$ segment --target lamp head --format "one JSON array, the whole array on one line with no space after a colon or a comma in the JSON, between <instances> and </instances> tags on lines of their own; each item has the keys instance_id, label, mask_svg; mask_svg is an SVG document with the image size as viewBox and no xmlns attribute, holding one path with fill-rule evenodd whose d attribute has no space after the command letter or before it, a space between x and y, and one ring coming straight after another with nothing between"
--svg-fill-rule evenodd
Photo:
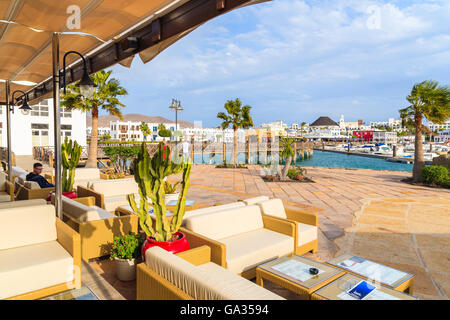
<instances>
[{"instance_id":1,"label":"lamp head","mask_svg":"<svg viewBox=\"0 0 450 320\"><path fill-rule=\"evenodd\" d=\"M91 80L86 68L85 67L84 72L82 78L76 85L80 88L80 93L86 98L92 98L94 92L94 88L98 86Z\"/></svg>"}]
</instances>

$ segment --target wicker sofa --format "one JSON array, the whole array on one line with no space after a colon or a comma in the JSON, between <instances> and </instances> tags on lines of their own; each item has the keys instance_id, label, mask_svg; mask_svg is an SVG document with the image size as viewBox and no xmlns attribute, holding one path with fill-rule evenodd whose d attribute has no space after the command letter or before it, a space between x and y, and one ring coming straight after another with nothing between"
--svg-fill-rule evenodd
<instances>
[{"instance_id":1,"label":"wicker sofa","mask_svg":"<svg viewBox=\"0 0 450 320\"><path fill-rule=\"evenodd\" d=\"M55 209L53 205L39 205L16 207L0 209L0 299L37 299L61 292L81 287L81 260L80 235L55 216Z\"/></svg>"},{"instance_id":2,"label":"wicker sofa","mask_svg":"<svg viewBox=\"0 0 450 320\"><path fill-rule=\"evenodd\" d=\"M318 246L318 219L317 215L311 213L307 213L297 209L285 208L281 199L271 199L255 202L260 208L263 214L275 217L279 219L291 221L296 224L295 230L298 241L295 251L296 255L301 255L310 251L314 253L317 252Z\"/></svg>"},{"instance_id":3,"label":"wicker sofa","mask_svg":"<svg viewBox=\"0 0 450 320\"><path fill-rule=\"evenodd\" d=\"M8 181L8 176L4 172L0 172L0 203L3 202L7 202L11 201L12 184Z\"/></svg>"},{"instance_id":4,"label":"wicker sofa","mask_svg":"<svg viewBox=\"0 0 450 320\"><path fill-rule=\"evenodd\" d=\"M111 247L114 237L132 232L137 233L138 229L138 216L124 214L119 217L99 207L95 206L95 197L78 198L73 200L66 197L62 197L62 210L64 216L63 221L80 234L81 240L81 255L84 261L110 254ZM54 202L54 194L51 201Z\"/></svg>"},{"instance_id":5,"label":"wicker sofa","mask_svg":"<svg viewBox=\"0 0 450 320\"><path fill-rule=\"evenodd\" d=\"M179 229L190 238L190 243L195 247L206 245L212 249L211 258L213 262L237 274L249 279L254 278L256 274L256 267L263 263L282 256L292 255L295 251L297 242L296 233L296 226L294 222L262 214L259 207L254 205L233 208L206 214L185 217L185 227Z\"/></svg>"},{"instance_id":6,"label":"wicker sofa","mask_svg":"<svg viewBox=\"0 0 450 320\"><path fill-rule=\"evenodd\" d=\"M149 248L146 252L146 262L137 265L137 300L247 300L283 300L283 298L251 282L216 264L211 261L211 248L207 246L202 246L174 255L158 247Z\"/></svg>"},{"instance_id":7,"label":"wicker sofa","mask_svg":"<svg viewBox=\"0 0 450 320\"><path fill-rule=\"evenodd\" d=\"M18 200L42 199L47 199L51 192L52 192L56 189L53 187L45 188L41 188L37 182L33 181L27 181L26 178L27 172L20 174L15 180L15 199Z\"/></svg>"},{"instance_id":8,"label":"wicker sofa","mask_svg":"<svg viewBox=\"0 0 450 320\"><path fill-rule=\"evenodd\" d=\"M139 199L139 191L138 186L133 177L128 179L100 180L90 181L86 187L79 185L77 187L77 193L78 197L89 197L91 196L95 198L95 205L110 212L115 212L118 207L129 204L126 198L127 194L135 193L136 198Z\"/></svg>"}]
</instances>

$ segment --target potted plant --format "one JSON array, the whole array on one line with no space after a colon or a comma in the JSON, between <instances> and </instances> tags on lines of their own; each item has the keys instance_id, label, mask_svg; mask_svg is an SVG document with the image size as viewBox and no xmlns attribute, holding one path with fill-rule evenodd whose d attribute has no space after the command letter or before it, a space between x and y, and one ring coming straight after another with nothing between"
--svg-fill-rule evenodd
<instances>
[{"instance_id":1,"label":"potted plant","mask_svg":"<svg viewBox=\"0 0 450 320\"><path fill-rule=\"evenodd\" d=\"M111 252L110 259L115 260L116 266L116 274L119 280L124 281L130 281L136 279L136 266L140 256L141 247L144 239L140 236L132 232L127 235L114 237Z\"/></svg>"},{"instance_id":2,"label":"potted plant","mask_svg":"<svg viewBox=\"0 0 450 320\"><path fill-rule=\"evenodd\" d=\"M71 198L76 198L77 196L76 192L73 189L74 182L75 170L80 160L82 148L75 140L74 142L66 136L64 142L61 146L61 161L63 169L62 170L62 192L64 196Z\"/></svg>"},{"instance_id":3,"label":"potted plant","mask_svg":"<svg viewBox=\"0 0 450 320\"><path fill-rule=\"evenodd\" d=\"M133 162L133 168L135 180L139 186L140 206L136 204L134 194L127 195L128 201L134 212L138 213L140 226L147 236L142 248L142 259L145 260L145 252L149 247L158 246L170 252L176 253L190 249L190 247L185 235L179 230L185 211L185 204L186 196L189 186L189 181L191 169L191 164L182 162L180 156L175 153L174 154L178 161L172 161L170 154L170 148L166 148L161 142L155 154L151 159L145 142L143 142L139 151L138 156ZM165 185L164 178L182 172L182 180L180 183L181 188L173 215L170 221L166 216ZM149 214L149 198L153 204L154 223Z\"/></svg>"},{"instance_id":4,"label":"potted plant","mask_svg":"<svg viewBox=\"0 0 450 320\"><path fill-rule=\"evenodd\" d=\"M166 205L169 201L176 200L177 200L179 196L179 193L176 192L177 188L177 186L181 183L179 182L174 183L176 184L171 184L167 181L164 181L165 197L165 201Z\"/></svg>"}]
</instances>

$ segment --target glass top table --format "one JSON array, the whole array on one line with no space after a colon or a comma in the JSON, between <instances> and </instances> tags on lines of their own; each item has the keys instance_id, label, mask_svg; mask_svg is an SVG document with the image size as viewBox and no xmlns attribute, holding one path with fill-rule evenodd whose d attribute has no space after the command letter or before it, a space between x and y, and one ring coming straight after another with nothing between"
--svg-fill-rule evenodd
<instances>
[{"instance_id":1,"label":"glass top table","mask_svg":"<svg viewBox=\"0 0 450 320\"><path fill-rule=\"evenodd\" d=\"M348 273L343 276L335 280L323 287L313 293L311 297L312 300L359 300L346 293L361 281L367 279ZM417 298L403 292L389 288L378 283L370 283L377 288L367 296L363 300L418 300Z\"/></svg>"},{"instance_id":2,"label":"glass top table","mask_svg":"<svg viewBox=\"0 0 450 320\"><path fill-rule=\"evenodd\" d=\"M409 273L398 270L351 254L344 254L325 262L328 264L346 271L350 273L364 277L373 280L391 288L402 291L406 291L410 294L412 294L412 290L414 275Z\"/></svg>"},{"instance_id":3,"label":"glass top table","mask_svg":"<svg viewBox=\"0 0 450 320\"><path fill-rule=\"evenodd\" d=\"M306 299L310 299L312 293L320 288L345 274L345 272L339 269L307 258L295 255L291 257L282 257L264 264L257 267L256 272L256 283L263 287L263 281L267 280L287 289L297 294ZM309 272L310 268L316 268L318 273L314 275Z\"/></svg>"},{"instance_id":4,"label":"glass top table","mask_svg":"<svg viewBox=\"0 0 450 320\"><path fill-rule=\"evenodd\" d=\"M85 286L78 289L74 289L67 291L54 295L41 299L42 300L101 300L95 294L89 287Z\"/></svg>"}]
</instances>

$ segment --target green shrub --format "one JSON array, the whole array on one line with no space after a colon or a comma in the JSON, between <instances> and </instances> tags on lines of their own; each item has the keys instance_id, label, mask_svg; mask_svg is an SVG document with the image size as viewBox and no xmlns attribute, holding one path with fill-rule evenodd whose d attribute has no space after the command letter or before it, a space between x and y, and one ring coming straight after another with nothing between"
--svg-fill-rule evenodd
<instances>
[{"instance_id":1,"label":"green shrub","mask_svg":"<svg viewBox=\"0 0 450 320\"><path fill-rule=\"evenodd\" d=\"M132 260L134 258L139 258L141 254L141 247L144 241L143 237L132 232L127 235L114 237L111 251L110 260L115 258Z\"/></svg>"},{"instance_id":2,"label":"green shrub","mask_svg":"<svg viewBox=\"0 0 450 320\"><path fill-rule=\"evenodd\" d=\"M449 173L447 168L443 166L439 166L431 165L432 166L427 166L422 169L420 176L421 179L423 183L430 184L434 183L436 184L443 185L449 181Z\"/></svg>"},{"instance_id":3,"label":"green shrub","mask_svg":"<svg viewBox=\"0 0 450 320\"><path fill-rule=\"evenodd\" d=\"M296 180L298 176L304 176L307 172L308 171L304 168L303 168L296 166L297 167L289 168L287 176L292 180Z\"/></svg>"}]
</instances>

